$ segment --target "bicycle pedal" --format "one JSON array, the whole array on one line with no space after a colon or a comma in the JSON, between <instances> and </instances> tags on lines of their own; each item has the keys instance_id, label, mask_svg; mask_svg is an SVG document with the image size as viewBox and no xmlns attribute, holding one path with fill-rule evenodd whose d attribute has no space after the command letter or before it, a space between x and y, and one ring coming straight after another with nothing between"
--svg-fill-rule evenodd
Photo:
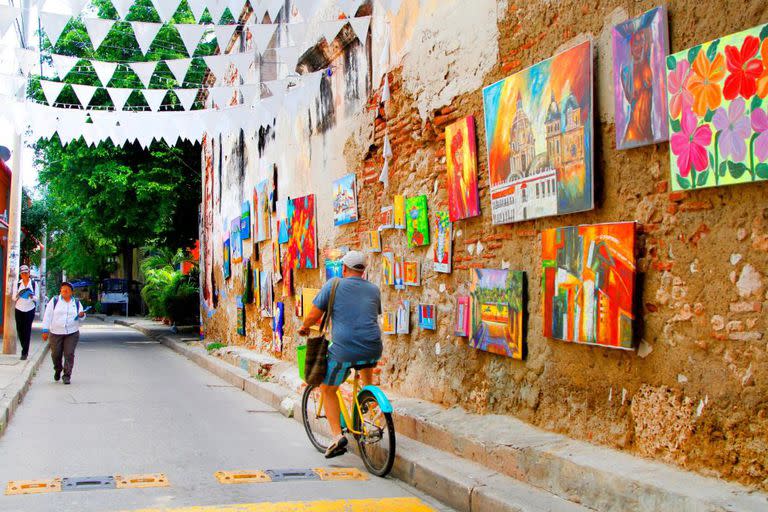
<instances>
[{"instance_id":1,"label":"bicycle pedal","mask_svg":"<svg viewBox=\"0 0 768 512\"><path fill-rule=\"evenodd\" d=\"M349 450L345 447L335 450L329 454L325 455L325 459L329 459L341 456L347 453L348 451Z\"/></svg>"}]
</instances>

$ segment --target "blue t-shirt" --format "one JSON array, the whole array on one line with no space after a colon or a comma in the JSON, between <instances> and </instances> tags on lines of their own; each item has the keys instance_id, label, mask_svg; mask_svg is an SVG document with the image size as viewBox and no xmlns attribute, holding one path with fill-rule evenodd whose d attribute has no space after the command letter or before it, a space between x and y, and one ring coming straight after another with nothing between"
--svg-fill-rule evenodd
<instances>
[{"instance_id":1,"label":"blue t-shirt","mask_svg":"<svg viewBox=\"0 0 768 512\"><path fill-rule=\"evenodd\" d=\"M381 331L378 322L378 317L381 313L381 297L379 288L368 281L358 277L341 278L336 292L331 319L332 323L332 343L329 348L329 356L339 362L355 362L380 358L382 353ZM322 311L326 311L335 278L325 284L312 303Z\"/></svg>"}]
</instances>

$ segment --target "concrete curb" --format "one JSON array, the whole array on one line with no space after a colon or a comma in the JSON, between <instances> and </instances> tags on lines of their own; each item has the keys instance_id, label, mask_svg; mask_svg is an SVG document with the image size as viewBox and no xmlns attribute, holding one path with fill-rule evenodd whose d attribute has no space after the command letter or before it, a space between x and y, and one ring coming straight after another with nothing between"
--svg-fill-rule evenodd
<instances>
[{"instance_id":1,"label":"concrete curb","mask_svg":"<svg viewBox=\"0 0 768 512\"><path fill-rule=\"evenodd\" d=\"M49 343L43 343L41 348L30 357L26 367L20 375L15 378L9 386L6 396L0 398L0 437L5 432L12 418L30 387L32 380L49 351Z\"/></svg>"}]
</instances>

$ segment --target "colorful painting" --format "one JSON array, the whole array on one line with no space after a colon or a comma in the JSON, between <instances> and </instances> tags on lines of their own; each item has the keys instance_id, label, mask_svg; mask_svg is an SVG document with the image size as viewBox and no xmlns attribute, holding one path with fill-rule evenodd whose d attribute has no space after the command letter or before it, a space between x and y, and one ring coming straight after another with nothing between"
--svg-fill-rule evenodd
<instances>
[{"instance_id":1,"label":"colorful painting","mask_svg":"<svg viewBox=\"0 0 768 512\"><path fill-rule=\"evenodd\" d=\"M452 261L452 224L448 212L442 211L437 211L434 216L436 236L436 242L433 259L433 267L436 272L443 273L451 273Z\"/></svg>"},{"instance_id":2,"label":"colorful painting","mask_svg":"<svg viewBox=\"0 0 768 512\"><path fill-rule=\"evenodd\" d=\"M396 330L397 334L410 334L410 300L401 300L398 305L398 308L396 314Z\"/></svg>"},{"instance_id":3,"label":"colorful painting","mask_svg":"<svg viewBox=\"0 0 768 512\"><path fill-rule=\"evenodd\" d=\"M237 297L236 299L237 315L236 333L241 336L246 336L246 324L245 309L242 297Z\"/></svg>"},{"instance_id":4,"label":"colorful painting","mask_svg":"<svg viewBox=\"0 0 768 512\"><path fill-rule=\"evenodd\" d=\"M426 194L414 197L410 197L406 199L406 229L408 246L413 247L429 245L430 241L429 234L428 204Z\"/></svg>"},{"instance_id":5,"label":"colorful painting","mask_svg":"<svg viewBox=\"0 0 768 512\"><path fill-rule=\"evenodd\" d=\"M394 229L406 229L405 202L405 195L394 195L393 218Z\"/></svg>"},{"instance_id":6,"label":"colorful painting","mask_svg":"<svg viewBox=\"0 0 768 512\"><path fill-rule=\"evenodd\" d=\"M254 192L254 198L253 200L255 213L254 226L254 232L255 242L261 242L271 239L271 212L270 197L271 189L269 180L263 180L256 185Z\"/></svg>"},{"instance_id":7,"label":"colorful painting","mask_svg":"<svg viewBox=\"0 0 768 512\"><path fill-rule=\"evenodd\" d=\"M260 269L257 268L253 268L252 276L253 292L253 302L260 311L260 293L261 295L260 288Z\"/></svg>"},{"instance_id":8,"label":"colorful painting","mask_svg":"<svg viewBox=\"0 0 768 512\"><path fill-rule=\"evenodd\" d=\"M667 116L665 59L668 53L668 40L667 15L665 7L656 7L637 17L614 26L612 30L614 96L615 108L616 149L627 149L662 142L668 140L668 125Z\"/></svg>"},{"instance_id":9,"label":"colorful painting","mask_svg":"<svg viewBox=\"0 0 768 512\"><path fill-rule=\"evenodd\" d=\"M278 237L278 243L283 244L288 243L290 239L289 228L289 223L287 219L278 219L277 223Z\"/></svg>"},{"instance_id":10,"label":"colorful painting","mask_svg":"<svg viewBox=\"0 0 768 512\"><path fill-rule=\"evenodd\" d=\"M593 208L593 151L592 46L590 40L576 46L483 89L487 149L489 157L490 188L492 219L494 225L523 221L529 219L585 211Z\"/></svg>"},{"instance_id":11,"label":"colorful painting","mask_svg":"<svg viewBox=\"0 0 768 512\"><path fill-rule=\"evenodd\" d=\"M419 327L424 330L436 330L436 308L434 304L419 304L418 309L418 319Z\"/></svg>"},{"instance_id":12,"label":"colorful painting","mask_svg":"<svg viewBox=\"0 0 768 512\"><path fill-rule=\"evenodd\" d=\"M521 271L490 269L472 269L470 287L470 329L469 344L476 349L521 360L524 358L525 326L525 274Z\"/></svg>"},{"instance_id":13,"label":"colorful painting","mask_svg":"<svg viewBox=\"0 0 768 512\"><path fill-rule=\"evenodd\" d=\"M396 334L396 326L397 314L395 313L385 312L382 316L382 334L392 335Z\"/></svg>"},{"instance_id":14,"label":"colorful painting","mask_svg":"<svg viewBox=\"0 0 768 512\"><path fill-rule=\"evenodd\" d=\"M276 302L273 309L272 328L273 333L272 350L281 354L282 350L284 333L285 311L283 302Z\"/></svg>"},{"instance_id":15,"label":"colorful painting","mask_svg":"<svg viewBox=\"0 0 768 512\"><path fill-rule=\"evenodd\" d=\"M477 157L475 123L473 115L462 119L446 127L445 131L448 199L450 216L452 222L480 215L477 172Z\"/></svg>"},{"instance_id":16,"label":"colorful painting","mask_svg":"<svg viewBox=\"0 0 768 512\"><path fill-rule=\"evenodd\" d=\"M358 221L358 211L356 191L356 178L353 172L333 182L333 198L334 226L340 226Z\"/></svg>"},{"instance_id":17,"label":"colorful painting","mask_svg":"<svg viewBox=\"0 0 768 512\"><path fill-rule=\"evenodd\" d=\"M768 82L768 23L703 44L667 57L668 76L667 80L670 136L671 180L673 190L687 190L768 180Z\"/></svg>"},{"instance_id":18,"label":"colorful painting","mask_svg":"<svg viewBox=\"0 0 768 512\"><path fill-rule=\"evenodd\" d=\"M403 280L405 286L421 286L420 264L418 260L406 260L403 264L403 273L404 275Z\"/></svg>"},{"instance_id":19,"label":"colorful painting","mask_svg":"<svg viewBox=\"0 0 768 512\"><path fill-rule=\"evenodd\" d=\"M625 349L633 349L633 309L635 266L634 246L635 242L635 224L631 222L556 228L544 230L542 234L544 336L560 340Z\"/></svg>"},{"instance_id":20,"label":"colorful painting","mask_svg":"<svg viewBox=\"0 0 768 512\"><path fill-rule=\"evenodd\" d=\"M377 230L366 232L364 241L368 252L373 253L380 253L382 250L381 233Z\"/></svg>"},{"instance_id":21,"label":"colorful painting","mask_svg":"<svg viewBox=\"0 0 768 512\"><path fill-rule=\"evenodd\" d=\"M230 228L231 262L235 264L241 263L243 259L242 256L242 241L240 231L240 218L238 217L232 220Z\"/></svg>"},{"instance_id":22,"label":"colorful painting","mask_svg":"<svg viewBox=\"0 0 768 512\"><path fill-rule=\"evenodd\" d=\"M382 285L395 285L395 258L393 252L387 252L382 254Z\"/></svg>"},{"instance_id":23,"label":"colorful painting","mask_svg":"<svg viewBox=\"0 0 768 512\"><path fill-rule=\"evenodd\" d=\"M298 268L311 269L318 268L317 238L316 225L316 211L315 194L288 200L288 216L290 223L290 238L285 258L285 267L291 269Z\"/></svg>"},{"instance_id":24,"label":"colorful painting","mask_svg":"<svg viewBox=\"0 0 768 512\"><path fill-rule=\"evenodd\" d=\"M335 278L343 278L343 264L341 259L333 260L335 259L325 259L325 267L326 281Z\"/></svg>"},{"instance_id":25,"label":"colorful painting","mask_svg":"<svg viewBox=\"0 0 768 512\"><path fill-rule=\"evenodd\" d=\"M312 308L314 300L320 292L320 289L304 287L301 294L302 296L302 308L303 306L302 316L306 316Z\"/></svg>"},{"instance_id":26,"label":"colorful painting","mask_svg":"<svg viewBox=\"0 0 768 512\"><path fill-rule=\"evenodd\" d=\"M251 264L250 260L246 260L243 271L243 289L242 302L245 304L251 303L253 300L253 284L252 277Z\"/></svg>"},{"instance_id":27,"label":"colorful painting","mask_svg":"<svg viewBox=\"0 0 768 512\"><path fill-rule=\"evenodd\" d=\"M381 231L394 228L394 206L381 207L378 219L379 219L379 231Z\"/></svg>"},{"instance_id":28,"label":"colorful painting","mask_svg":"<svg viewBox=\"0 0 768 512\"><path fill-rule=\"evenodd\" d=\"M470 328L469 320L470 318L470 296L458 296L457 298L456 315L454 331L454 335L460 337L465 337L469 336Z\"/></svg>"},{"instance_id":29,"label":"colorful painting","mask_svg":"<svg viewBox=\"0 0 768 512\"><path fill-rule=\"evenodd\" d=\"M223 263L222 268L224 279L229 279L231 276L231 244L229 236L223 243Z\"/></svg>"},{"instance_id":30,"label":"colorful painting","mask_svg":"<svg viewBox=\"0 0 768 512\"><path fill-rule=\"evenodd\" d=\"M275 275L276 281L277 283L282 279L281 270L281 259L280 244L273 240L271 244L272 248L272 270Z\"/></svg>"},{"instance_id":31,"label":"colorful painting","mask_svg":"<svg viewBox=\"0 0 768 512\"><path fill-rule=\"evenodd\" d=\"M401 290L405 288L404 277L404 262L402 256L398 255L394 255L394 283L395 289Z\"/></svg>"},{"instance_id":32,"label":"colorful painting","mask_svg":"<svg viewBox=\"0 0 768 512\"><path fill-rule=\"evenodd\" d=\"M242 240L246 240L251 238L251 208L250 201L244 201L242 204L242 210L240 220L240 232Z\"/></svg>"},{"instance_id":33,"label":"colorful painting","mask_svg":"<svg viewBox=\"0 0 768 512\"><path fill-rule=\"evenodd\" d=\"M261 316L271 318L273 314L273 302L274 300L273 291L272 272L267 270L261 272L260 279L260 312Z\"/></svg>"},{"instance_id":34,"label":"colorful painting","mask_svg":"<svg viewBox=\"0 0 768 512\"><path fill-rule=\"evenodd\" d=\"M303 298L302 293L298 293L294 298L295 309L295 313L296 317L303 317Z\"/></svg>"}]
</instances>

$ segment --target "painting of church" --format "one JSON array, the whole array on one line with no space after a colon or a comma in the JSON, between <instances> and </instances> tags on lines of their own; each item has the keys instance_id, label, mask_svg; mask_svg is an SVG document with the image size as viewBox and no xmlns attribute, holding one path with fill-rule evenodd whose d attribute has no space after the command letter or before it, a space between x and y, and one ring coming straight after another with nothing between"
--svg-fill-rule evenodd
<instances>
[{"instance_id":1,"label":"painting of church","mask_svg":"<svg viewBox=\"0 0 768 512\"><path fill-rule=\"evenodd\" d=\"M489 157L492 217L494 224L502 224L593 209L592 158L592 55L591 42L586 42L487 87L483 90L486 128L486 139Z\"/></svg>"}]
</instances>

